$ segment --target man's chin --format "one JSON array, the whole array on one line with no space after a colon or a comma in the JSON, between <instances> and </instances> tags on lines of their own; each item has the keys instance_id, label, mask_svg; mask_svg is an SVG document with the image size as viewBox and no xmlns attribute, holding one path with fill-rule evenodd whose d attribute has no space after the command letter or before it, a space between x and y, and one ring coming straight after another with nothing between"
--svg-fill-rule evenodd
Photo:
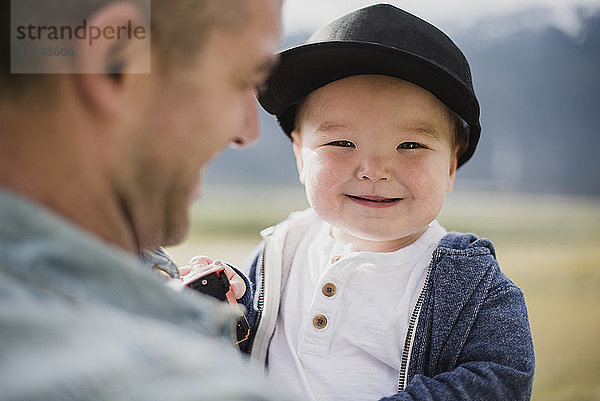
<instances>
[{"instance_id":1,"label":"man's chin","mask_svg":"<svg viewBox=\"0 0 600 401\"><path fill-rule=\"evenodd\" d=\"M191 196L191 202L189 203L193 203L197 201L201 198L202 194L202 186L200 185L194 190Z\"/></svg>"},{"instance_id":2,"label":"man's chin","mask_svg":"<svg viewBox=\"0 0 600 401\"><path fill-rule=\"evenodd\" d=\"M177 218L177 222L168 222L165 232L165 237L162 242L161 246L172 246L177 245L185 241L189 233L190 227L190 218L189 213L185 213L187 214L178 219Z\"/></svg>"},{"instance_id":3,"label":"man's chin","mask_svg":"<svg viewBox=\"0 0 600 401\"><path fill-rule=\"evenodd\" d=\"M199 200L202 195L203 189L203 173L201 172L192 191L191 196L191 201L193 202Z\"/></svg>"},{"instance_id":4,"label":"man's chin","mask_svg":"<svg viewBox=\"0 0 600 401\"><path fill-rule=\"evenodd\" d=\"M187 230L186 233L180 235L172 236L168 237L163 240L162 246L175 246L180 244L184 242L187 237Z\"/></svg>"}]
</instances>

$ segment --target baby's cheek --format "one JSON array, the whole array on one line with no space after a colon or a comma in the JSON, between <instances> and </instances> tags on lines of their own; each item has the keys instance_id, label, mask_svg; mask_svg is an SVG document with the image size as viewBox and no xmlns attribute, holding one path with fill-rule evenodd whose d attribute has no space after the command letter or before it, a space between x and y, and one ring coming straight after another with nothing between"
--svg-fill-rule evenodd
<instances>
[{"instance_id":1,"label":"baby's cheek","mask_svg":"<svg viewBox=\"0 0 600 401\"><path fill-rule=\"evenodd\" d=\"M326 218L334 212L335 208L335 197L336 189L332 182L327 180L327 177L320 177L316 176L312 182L310 187L307 187L307 196L311 206L321 217Z\"/></svg>"},{"instance_id":2,"label":"baby's cheek","mask_svg":"<svg viewBox=\"0 0 600 401\"><path fill-rule=\"evenodd\" d=\"M321 163L315 165L311 172L310 177L307 177L311 188L311 192L318 197L328 197L335 189L335 185L336 177L332 174L330 169L328 169L326 165Z\"/></svg>"},{"instance_id":3,"label":"baby's cheek","mask_svg":"<svg viewBox=\"0 0 600 401\"><path fill-rule=\"evenodd\" d=\"M307 179L306 186L306 191L308 200L312 207L316 209L318 207L323 203L324 199L327 195L327 192L322 189L325 187L323 178L316 175L314 175Z\"/></svg>"},{"instance_id":4,"label":"baby's cheek","mask_svg":"<svg viewBox=\"0 0 600 401\"><path fill-rule=\"evenodd\" d=\"M345 180L343 176L343 171L335 160L330 157L318 157L316 154L307 165L305 185L308 199L311 205L321 216L330 214L335 207L335 201L336 197L341 191L341 187Z\"/></svg>"}]
</instances>

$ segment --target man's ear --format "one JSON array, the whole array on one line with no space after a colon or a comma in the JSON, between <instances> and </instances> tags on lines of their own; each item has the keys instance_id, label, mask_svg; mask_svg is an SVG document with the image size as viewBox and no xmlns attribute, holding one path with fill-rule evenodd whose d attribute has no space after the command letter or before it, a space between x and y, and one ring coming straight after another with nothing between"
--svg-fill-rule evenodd
<instances>
[{"instance_id":1,"label":"man's ear","mask_svg":"<svg viewBox=\"0 0 600 401\"><path fill-rule=\"evenodd\" d=\"M304 169L304 165L301 147L302 149L301 138L299 131L294 130L291 134L293 148L294 156L295 154L296 163L299 175L299 180L304 186L305 182Z\"/></svg>"},{"instance_id":2,"label":"man's ear","mask_svg":"<svg viewBox=\"0 0 600 401\"><path fill-rule=\"evenodd\" d=\"M76 72L81 73L75 77L78 81L78 87L86 104L102 114L110 114L122 112L128 108L128 90L132 87L140 87L133 84L141 74L150 72L150 37L149 24L142 11L134 3L123 1L117 1L108 4L95 12L87 21L89 31L86 38L78 41L76 49Z\"/></svg>"},{"instance_id":3,"label":"man's ear","mask_svg":"<svg viewBox=\"0 0 600 401\"><path fill-rule=\"evenodd\" d=\"M450 193L453 189L453 186L455 179L457 167L458 153L458 149L451 154L449 169L448 181L446 193Z\"/></svg>"}]
</instances>

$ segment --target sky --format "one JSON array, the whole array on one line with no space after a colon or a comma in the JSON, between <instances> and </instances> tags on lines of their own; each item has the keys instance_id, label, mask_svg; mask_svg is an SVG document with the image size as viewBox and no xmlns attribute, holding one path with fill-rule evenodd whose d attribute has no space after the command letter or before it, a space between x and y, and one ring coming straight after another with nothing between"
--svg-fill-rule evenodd
<instances>
[{"instance_id":1,"label":"sky","mask_svg":"<svg viewBox=\"0 0 600 401\"><path fill-rule=\"evenodd\" d=\"M552 8L553 23L568 33L576 34L578 26L575 10L578 6L600 8L600 0L445 0L406 0L384 1L362 0L284 0L284 6L283 10L285 31L288 35L297 32L311 32L323 25L353 10L377 3L389 3L414 14L442 28L449 26L461 28L466 28L481 18L498 16L540 7Z\"/></svg>"}]
</instances>

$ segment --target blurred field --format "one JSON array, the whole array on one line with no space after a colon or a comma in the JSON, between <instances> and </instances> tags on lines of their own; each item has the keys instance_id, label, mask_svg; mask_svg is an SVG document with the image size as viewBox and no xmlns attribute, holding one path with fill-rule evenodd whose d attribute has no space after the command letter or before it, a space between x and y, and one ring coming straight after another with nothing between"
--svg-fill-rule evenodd
<instances>
[{"instance_id":1,"label":"blurred field","mask_svg":"<svg viewBox=\"0 0 600 401\"><path fill-rule=\"evenodd\" d=\"M524 290L528 306L536 351L537 364L533 399L537 401L600 401L600 261L600 199L593 199L539 195L505 195L460 192L452 194L448 199L439 220L449 230L467 231L491 238L494 242L503 271ZM306 208L303 190L296 188L275 190L269 189L238 190L230 189L213 190L209 188L205 197L194 207L192 235L186 243L170 250L179 263L184 263L194 254L206 254L241 265L248 253L259 241L258 231L286 217L289 211Z\"/></svg>"}]
</instances>

